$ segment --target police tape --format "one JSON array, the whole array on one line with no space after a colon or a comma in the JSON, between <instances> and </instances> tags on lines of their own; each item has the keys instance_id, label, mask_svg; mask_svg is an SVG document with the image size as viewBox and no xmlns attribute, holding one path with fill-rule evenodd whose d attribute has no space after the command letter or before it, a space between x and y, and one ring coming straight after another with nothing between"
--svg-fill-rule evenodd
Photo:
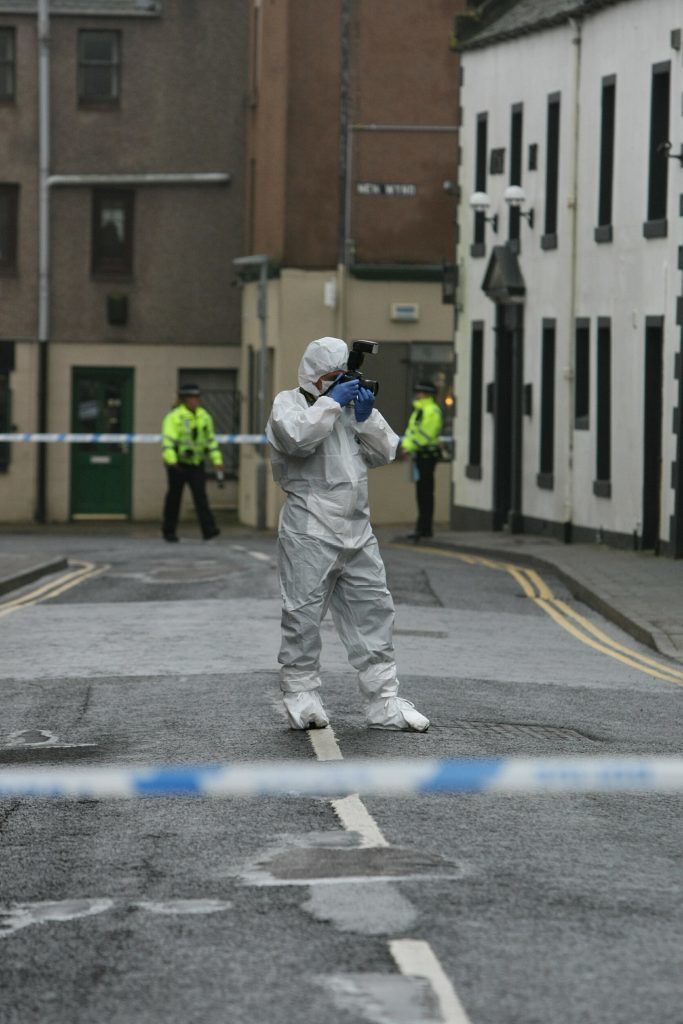
<instances>
[{"instance_id":1,"label":"police tape","mask_svg":"<svg viewBox=\"0 0 683 1024\"><path fill-rule=\"evenodd\" d=\"M0 443L6 442L13 443L25 442L52 443L128 444L137 443L162 443L162 434L124 433L16 433L0 433ZM267 440L265 434L216 434L216 441L220 444L266 444ZM449 436L441 436L440 441L445 444L452 442L453 438Z\"/></svg>"},{"instance_id":2,"label":"police tape","mask_svg":"<svg viewBox=\"0 0 683 1024\"><path fill-rule=\"evenodd\" d=\"M0 442L80 443L125 444L138 443L162 443L162 434L122 433L0 433ZM265 435L259 434L217 434L216 439L219 444L264 444L267 440Z\"/></svg>"},{"instance_id":3,"label":"police tape","mask_svg":"<svg viewBox=\"0 0 683 1024\"><path fill-rule=\"evenodd\" d=\"M238 797L281 796L338 797L350 794L392 796L453 793L534 794L605 793L652 794L683 793L683 758L675 756L643 757L564 756L560 757L452 760L418 759L357 760L322 762L269 762L193 765L54 767L0 768L0 798L101 799L151 797Z\"/></svg>"}]
</instances>

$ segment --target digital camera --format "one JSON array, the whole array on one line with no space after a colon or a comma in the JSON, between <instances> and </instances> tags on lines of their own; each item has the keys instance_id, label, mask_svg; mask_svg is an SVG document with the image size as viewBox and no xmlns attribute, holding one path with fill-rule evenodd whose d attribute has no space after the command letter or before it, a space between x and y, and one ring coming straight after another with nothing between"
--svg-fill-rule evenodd
<instances>
[{"instance_id":1,"label":"digital camera","mask_svg":"<svg viewBox=\"0 0 683 1024\"><path fill-rule=\"evenodd\" d=\"M360 372L360 368L366 354L376 354L379 347L378 343L365 340L353 341L352 348L348 360L346 370L334 383L354 379L358 379L360 386L369 390L376 396L379 390L379 381L364 378Z\"/></svg>"}]
</instances>

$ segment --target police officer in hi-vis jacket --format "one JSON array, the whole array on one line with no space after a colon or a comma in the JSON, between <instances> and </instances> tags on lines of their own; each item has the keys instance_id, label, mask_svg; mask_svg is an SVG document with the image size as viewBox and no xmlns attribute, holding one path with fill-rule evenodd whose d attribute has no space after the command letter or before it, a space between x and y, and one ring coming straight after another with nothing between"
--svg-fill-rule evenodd
<instances>
[{"instance_id":1,"label":"police officer in hi-vis jacket","mask_svg":"<svg viewBox=\"0 0 683 1024\"><path fill-rule=\"evenodd\" d=\"M412 475L416 485L416 495L418 514L415 530L408 537L416 542L432 536L434 504L434 472L436 464L442 457L440 439L443 423L442 411L435 399L436 389L435 384L428 382L418 382L414 389L413 411L401 444L402 457L412 457Z\"/></svg>"},{"instance_id":2,"label":"police officer in hi-vis jacket","mask_svg":"<svg viewBox=\"0 0 683 1024\"><path fill-rule=\"evenodd\" d=\"M205 484L204 459L207 453L218 474L223 472L223 459L215 436L212 417L201 405L200 389L197 385L185 384L178 389L178 403L165 417L162 424L162 455L168 478L168 488L164 503L162 533L165 541L178 542L176 531L182 495L185 484L189 485L203 538L207 540L220 534L208 504Z\"/></svg>"}]
</instances>

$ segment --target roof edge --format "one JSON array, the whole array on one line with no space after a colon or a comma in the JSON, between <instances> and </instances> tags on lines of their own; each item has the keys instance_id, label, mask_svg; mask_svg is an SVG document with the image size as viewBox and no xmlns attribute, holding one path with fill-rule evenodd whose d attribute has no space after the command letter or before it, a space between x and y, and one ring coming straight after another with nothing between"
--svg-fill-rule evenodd
<instances>
[{"instance_id":1,"label":"roof edge","mask_svg":"<svg viewBox=\"0 0 683 1024\"><path fill-rule=\"evenodd\" d=\"M594 13L600 9L624 2L624 0L576 0L563 11L546 16L540 15L535 21L497 31L495 29L496 22L517 5L520 0L483 0L482 4L470 12L456 16L451 37L451 48L459 52L484 48L502 41L537 32L565 23L570 17L581 17Z\"/></svg>"}]
</instances>

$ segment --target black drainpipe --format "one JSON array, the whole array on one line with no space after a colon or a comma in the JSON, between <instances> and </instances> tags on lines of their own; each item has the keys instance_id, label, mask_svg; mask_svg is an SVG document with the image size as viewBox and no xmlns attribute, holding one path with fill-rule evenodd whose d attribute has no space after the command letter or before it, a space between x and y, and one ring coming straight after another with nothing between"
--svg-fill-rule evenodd
<instances>
[{"instance_id":1,"label":"black drainpipe","mask_svg":"<svg viewBox=\"0 0 683 1024\"><path fill-rule=\"evenodd\" d=\"M338 209L338 264L346 264L348 257L346 250L347 194L348 184L347 180L348 172L347 160L348 152L348 140L350 109L350 54L352 11L352 0L341 0L340 75L340 115L338 177L339 196Z\"/></svg>"}]
</instances>

